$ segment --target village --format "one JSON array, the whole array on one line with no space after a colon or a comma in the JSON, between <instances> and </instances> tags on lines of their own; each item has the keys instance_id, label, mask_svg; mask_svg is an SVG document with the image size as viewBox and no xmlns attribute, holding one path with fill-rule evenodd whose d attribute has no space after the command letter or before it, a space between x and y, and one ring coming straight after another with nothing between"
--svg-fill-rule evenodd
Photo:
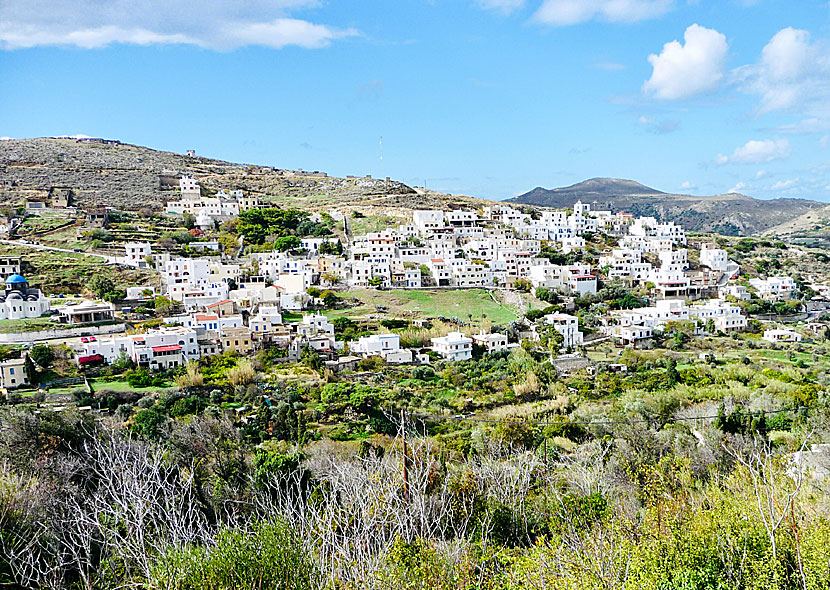
<instances>
[{"instance_id":1,"label":"village","mask_svg":"<svg viewBox=\"0 0 830 590\"><path fill-rule=\"evenodd\" d=\"M233 245L210 238L223 224L238 223L240 213L269 211L269 205L235 187L206 196L196 179L183 175L165 209L165 217L190 225L187 257L147 241L126 241L120 254L110 248L104 259L115 267L145 269L157 277L151 284L124 285L122 295L105 299L51 299L22 276L20 257L8 256L0 260L6 287L0 298L0 320L24 320L49 316L61 327L44 335L43 342L54 344L66 340L79 370L126 361L154 373L180 370L191 362L232 350L242 356L277 347L284 362L298 361L306 349L315 352L332 372L355 370L361 360L377 356L390 365L470 360L477 345L488 353L541 344L554 356L585 353L586 347L609 342L621 348L646 348L671 325L690 325L692 336L723 335L747 330L748 318L741 304L754 299L769 303L790 301L800 295L794 277L774 275L740 280L741 267L715 241L689 240L682 226L622 212L598 211L578 201L571 210L523 210L497 203L475 210L412 210L410 223L353 236L350 226L360 217L359 211L309 215L307 221L314 227L327 225L340 233L266 238L263 247L250 248L242 234ZM385 308L355 318L339 313L340 320L362 324L360 336L344 338L327 312L348 309L350 291L471 291L507 309L506 301L514 301L512 328L459 311L428 317L407 312L391 319L420 330L440 325L440 333L418 347L403 346L399 335L381 325ZM624 304L607 306L587 327L585 314L574 313L575 301L601 302L609 284L629 294ZM770 343L797 342L823 326L805 321L806 333L766 319L761 337ZM26 375L25 349L19 358L3 360L0 385L7 390L34 385ZM68 208L71 190L54 190L52 201L26 203L30 215ZM105 225L110 212L105 209L83 213ZM820 284L809 284L819 302L830 289ZM528 300L546 305L545 314L528 308ZM551 328L556 333L555 344L548 343Z\"/></svg>"}]
</instances>

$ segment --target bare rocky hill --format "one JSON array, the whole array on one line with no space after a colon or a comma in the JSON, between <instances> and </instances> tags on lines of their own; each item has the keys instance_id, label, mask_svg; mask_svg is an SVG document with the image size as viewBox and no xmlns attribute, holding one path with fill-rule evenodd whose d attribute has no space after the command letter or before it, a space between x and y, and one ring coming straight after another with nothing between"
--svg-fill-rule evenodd
<instances>
[{"instance_id":1,"label":"bare rocky hill","mask_svg":"<svg viewBox=\"0 0 830 590\"><path fill-rule=\"evenodd\" d=\"M643 216L652 216L664 221L672 220L693 231L713 232L731 235L751 235L760 233L810 213L825 204L815 201L800 199L784 199L762 200L735 193L702 197L661 192L630 180L595 178L571 186L549 190L540 187L509 200L515 203L562 208L571 207L578 199L598 210L607 209L624 211Z\"/></svg>"},{"instance_id":2,"label":"bare rocky hill","mask_svg":"<svg viewBox=\"0 0 830 590\"><path fill-rule=\"evenodd\" d=\"M380 211L466 205L482 202L477 199L416 190L400 182L364 177L337 178L315 173L282 170L274 167L246 165L161 151L118 142L94 139L38 138L31 139L0 141L0 204L21 204L25 198L43 199L56 187L66 187L72 191L72 203L78 206L103 205L127 210L148 207L155 210L161 209L165 201L177 198L173 186L180 175L187 174L196 177L207 192L223 189L242 189L267 201L308 209L374 207Z\"/></svg>"}]
</instances>

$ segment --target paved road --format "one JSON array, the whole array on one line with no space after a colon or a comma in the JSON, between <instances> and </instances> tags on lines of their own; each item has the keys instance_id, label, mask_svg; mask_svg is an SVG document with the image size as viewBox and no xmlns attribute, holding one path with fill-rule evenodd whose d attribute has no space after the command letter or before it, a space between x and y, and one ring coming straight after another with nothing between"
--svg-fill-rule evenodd
<instances>
[{"instance_id":1,"label":"paved road","mask_svg":"<svg viewBox=\"0 0 830 590\"><path fill-rule=\"evenodd\" d=\"M118 264L120 263L117 257L97 253L75 252L74 250L48 246L42 244L30 242L24 243L18 240L0 240L0 243L40 250L44 250L61 252L75 254L80 254L102 258L107 264Z\"/></svg>"}]
</instances>

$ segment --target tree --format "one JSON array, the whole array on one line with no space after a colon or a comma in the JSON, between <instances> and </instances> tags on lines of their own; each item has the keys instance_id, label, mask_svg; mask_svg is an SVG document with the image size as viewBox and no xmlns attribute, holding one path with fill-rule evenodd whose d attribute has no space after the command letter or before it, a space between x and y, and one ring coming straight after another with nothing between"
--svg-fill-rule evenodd
<instances>
[{"instance_id":1,"label":"tree","mask_svg":"<svg viewBox=\"0 0 830 590\"><path fill-rule=\"evenodd\" d=\"M120 301L126 296L126 292L124 290L116 288L112 280L105 276L101 275L96 275L89 280L88 287L96 296L106 301Z\"/></svg>"},{"instance_id":2,"label":"tree","mask_svg":"<svg viewBox=\"0 0 830 590\"><path fill-rule=\"evenodd\" d=\"M337 306L340 302L340 298L334 292L330 290L326 290L320 295L324 305L328 308L333 308Z\"/></svg>"},{"instance_id":3,"label":"tree","mask_svg":"<svg viewBox=\"0 0 830 590\"><path fill-rule=\"evenodd\" d=\"M50 346L46 344L40 344L33 347L29 355L36 364L42 368L48 368L54 360L55 356Z\"/></svg>"},{"instance_id":4,"label":"tree","mask_svg":"<svg viewBox=\"0 0 830 590\"><path fill-rule=\"evenodd\" d=\"M101 275L95 275L87 283L88 288L98 297L103 298L105 294L110 292L115 289L114 283L108 277Z\"/></svg>"},{"instance_id":5,"label":"tree","mask_svg":"<svg viewBox=\"0 0 830 590\"><path fill-rule=\"evenodd\" d=\"M668 384L673 387L679 380L679 374L677 370L677 361L673 358L668 358L666 362L666 372Z\"/></svg>"},{"instance_id":6,"label":"tree","mask_svg":"<svg viewBox=\"0 0 830 590\"><path fill-rule=\"evenodd\" d=\"M369 286L376 287L380 287L383 283L383 278L377 275L375 275L368 279L368 282Z\"/></svg>"},{"instance_id":7,"label":"tree","mask_svg":"<svg viewBox=\"0 0 830 590\"><path fill-rule=\"evenodd\" d=\"M327 241L320 244L318 251L321 254L326 254L341 255L343 252L343 244L338 240L334 242Z\"/></svg>"},{"instance_id":8,"label":"tree","mask_svg":"<svg viewBox=\"0 0 830 590\"><path fill-rule=\"evenodd\" d=\"M339 277L335 274L330 272L326 272L321 275L321 279L326 283L330 285L335 285L339 281Z\"/></svg>"},{"instance_id":9,"label":"tree","mask_svg":"<svg viewBox=\"0 0 830 590\"><path fill-rule=\"evenodd\" d=\"M796 463L793 469L786 455L775 454L767 442L758 438L753 438L751 444L747 444L744 449L739 449L732 445L723 442L724 449L744 468L751 481L758 513L769 539L773 563L778 557L777 531L788 518L795 519L794 506L803 482L805 465ZM797 564L804 588L808 588L803 566L798 536L794 534L796 543ZM805 436L796 456L801 456L813 434L813 430ZM796 526L795 522L791 522L792 527Z\"/></svg>"},{"instance_id":10,"label":"tree","mask_svg":"<svg viewBox=\"0 0 830 590\"><path fill-rule=\"evenodd\" d=\"M553 355L557 355L560 353L564 343L564 337L559 331L553 330L550 335L548 343L549 352Z\"/></svg>"},{"instance_id":11,"label":"tree","mask_svg":"<svg viewBox=\"0 0 830 590\"><path fill-rule=\"evenodd\" d=\"M250 209L240 212L235 230L251 243L259 245L264 243L266 236L275 235L279 237L291 235L295 233L300 223L309 217L309 213L293 209L284 210L277 208L270 208L266 209Z\"/></svg>"},{"instance_id":12,"label":"tree","mask_svg":"<svg viewBox=\"0 0 830 590\"><path fill-rule=\"evenodd\" d=\"M530 293L532 286L531 282L525 279L519 278L514 283L514 288L520 291Z\"/></svg>"},{"instance_id":13,"label":"tree","mask_svg":"<svg viewBox=\"0 0 830 590\"><path fill-rule=\"evenodd\" d=\"M299 237L293 236L284 236L276 239L274 243L274 247L281 252L299 248L301 245L301 241Z\"/></svg>"},{"instance_id":14,"label":"tree","mask_svg":"<svg viewBox=\"0 0 830 590\"><path fill-rule=\"evenodd\" d=\"M163 315L170 312L175 304L172 300L165 296L161 295L155 297L154 304L155 302L155 309L157 313Z\"/></svg>"},{"instance_id":15,"label":"tree","mask_svg":"<svg viewBox=\"0 0 830 590\"><path fill-rule=\"evenodd\" d=\"M195 216L187 211L182 214L182 224L184 228L190 229L195 226Z\"/></svg>"},{"instance_id":16,"label":"tree","mask_svg":"<svg viewBox=\"0 0 830 590\"><path fill-rule=\"evenodd\" d=\"M35 366L34 363L29 355L25 355L24 360L24 369L25 373L29 380L32 385L37 385L39 382L40 375Z\"/></svg>"}]
</instances>

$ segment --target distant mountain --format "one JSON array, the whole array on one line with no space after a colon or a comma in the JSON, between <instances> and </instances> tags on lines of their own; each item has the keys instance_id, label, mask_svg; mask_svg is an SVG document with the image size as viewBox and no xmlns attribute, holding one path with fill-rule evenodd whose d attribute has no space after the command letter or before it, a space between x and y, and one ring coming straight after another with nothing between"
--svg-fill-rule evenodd
<instances>
[{"instance_id":1,"label":"distant mountain","mask_svg":"<svg viewBox=\"0 0 830 590\"><path fill-rule=\"evenodd\" d=\"M567 187L552 189L536 188L509 201L514 203L559 208L570 208L578 201L590 204L595 210L608 210L629 212L639 216L652 216L662 221L674 221L693 231L712 232L730 235L752 235L761 233L805 215L825 205L816 201L801 199L784 199L760 200L741 194L733 193L702 197L662 192L630 180L607 178L594 178Z\"/></svg>"}]
</instances>

